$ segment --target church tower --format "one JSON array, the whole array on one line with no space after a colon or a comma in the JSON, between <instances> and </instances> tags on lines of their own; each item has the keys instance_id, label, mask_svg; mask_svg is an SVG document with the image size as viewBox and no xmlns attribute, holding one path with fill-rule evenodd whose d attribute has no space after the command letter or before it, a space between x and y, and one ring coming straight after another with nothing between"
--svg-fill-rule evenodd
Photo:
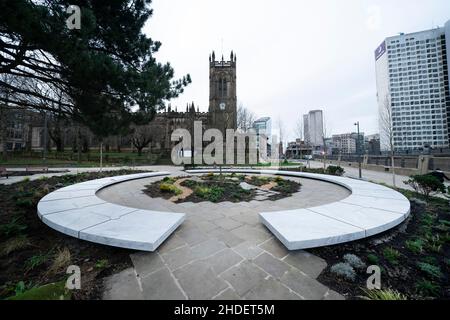
<instances>
[{"instance_id":1,"label":"church tower","mask_svg":"<svg viewBox=\"0 0 450 320\"><path fill-rule=\"evenodd\" d=\"M210 93L209 104L210 128L215 128L220 130L225 136L225 129L232 129L236 130L237 126L237 105L236 82L236 56L232 51L230 55L230 61L225 61L222 55L221 61L216 61L214 50L209 60L210 64Z\"/></svg>"}]
</instances>

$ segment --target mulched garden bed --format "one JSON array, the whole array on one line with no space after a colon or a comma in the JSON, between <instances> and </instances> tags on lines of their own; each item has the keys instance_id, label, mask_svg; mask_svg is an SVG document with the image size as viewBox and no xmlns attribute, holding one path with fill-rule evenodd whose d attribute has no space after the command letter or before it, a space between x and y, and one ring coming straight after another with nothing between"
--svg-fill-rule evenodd
<instances>
[{"instance_id":1,"label":"mulched garden bed","mask_svg":"<svg viewBox=\"0 0 450 320\"><path fill-rule=\"evenodd\" d=\"M67 170L63 171L55 171L51 170L47 171L41 170L20 171L12 171L8 170L7 172L9 177L22 177L30 176L38 174L54 174L59 173L68 172Z\"/></svg>"},{"instance_id":2,"label":"mulched garden bed","mask_svg":"<svg viewBox=\"0 0 450 320\"><path fill-rule=\"evenodd\" d=\"M63 281L67 278L66 271L68 265L78 265L81 270L81 290L72 291L72 299L97 299L101 298L103 278L132 266L129 256L130 250L122 249L99 245L69 237L50 228L40 221L36 212L36 204L45 194L68 185L99 178L135 173L140 171L121 170L101 173L86 173L39 179L35 181L24 181L8 186L0 185L0 299L10 297L34 287L57 282Z\"/></svg>"},{"instance_id":3,"label":"mulched garden bed","mask_svg":"<svg viewBox=\"0 0 450 320\"><path fill-rule=\"evenodd\" d=\"M427 203L418 195L405 190L400 190L411 200L411 215L409 219L396 228L385 233L359 241L328 247L313 249L308 251L328 261L328 266L317 280L350 299L360 299L368 294L364 291L368 277L366 266L377 265L381 268L381 289L391 289L401 293L406 299L450 299L450 293L450 232L450 207L447 199L433 198ZM355 268L355 280L349 280L330 271L333 265L345 262L343 257L347 254L354 254L366 265L358 270Z\"/></svg>"},{"instance_id":4,"label":"mulched garden bed","mask_svg":"<svg viewBox=\"0 0 450 320\"><path fill-rule=\"evenodd\" d=\"M175 203L189 202L198 203L206 201L217 203L228 201L233 203L244 202L249 202L266 193L267 197L263 200L269 200L273 201L291 196L294 193L300 190L301 184L297 182L279 177L253 176L249 176L237 174L226 174L222 175L214 174L209 174L197 177L168 177L147 186L144 192L151 197L169 199L178 194L180 190L173 185L177 180L188 178L179 185L186 187L194 191L187 198L178 199ZM244 182L255 187L259 188L270 183L277 183L273 187L268 190L253 189L249 190L242 188L240 184Z\"/></svg>"}]
</instances>

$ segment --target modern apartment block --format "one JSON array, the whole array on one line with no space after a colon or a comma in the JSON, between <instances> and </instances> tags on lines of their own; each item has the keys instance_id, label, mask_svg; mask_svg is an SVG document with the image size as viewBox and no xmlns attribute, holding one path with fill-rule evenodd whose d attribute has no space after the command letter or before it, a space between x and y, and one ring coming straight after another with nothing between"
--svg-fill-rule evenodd
<instances>
[{"instance_id":1,"label":"modern apartment block","mask_svg":"<svg viewBox=\"0 0 450 320\"><path fill-rule=\"evenodd\" d=\"M333 135L332 138L333 147L337 150L338 153L347 154L354 154L358 153L358 146L359 148L359 154L364 154L364 133L360 133L359 142L359 147L358 144L358 133L346 133L342 134Z\"/></svg>"},{"instance_id":2,"label":"modern apartment block","mask_svg":"<svg viewBox=\"0 0 450 320\"><path fill-rule=\"evenodd\" d=\"M304 128L304 135L306 143L314 147L319 146L323 146L324 143L323 140L324 129L323 124L323 114L322 110L314 110L303 116Z\"/></svg>"},{"instance_id":3,"label":"modern apartment block","mask_svg":"<svg viewBox=\"0 0 450 320\"><path fill-rule=\"evenodd\" d=\"M450 43L450 20L443 27L409 34L402 34L388 38L375 50L377 95L380 112L384 112L386 104L391 107L394 148L401 151L412 150L420 150L427 147L436 148L442 148L449 147L450 133L449 125L450 121L449 65ZM387 150L389 140L380 119L381 149Z\"/></svg>"}]
</instances>

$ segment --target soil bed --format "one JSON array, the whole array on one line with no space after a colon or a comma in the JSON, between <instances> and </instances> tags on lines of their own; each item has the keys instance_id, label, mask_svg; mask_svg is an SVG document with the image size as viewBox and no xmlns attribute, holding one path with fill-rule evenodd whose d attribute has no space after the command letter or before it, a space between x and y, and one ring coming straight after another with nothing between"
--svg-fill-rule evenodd
<instances>
[{"instance_id":1,"label":"soil bed","mask_svg":"<svg viewBox=\"0 0 450 320\"><path fill-rule=\"evenodd\" d=\"M145 193L151 197L156 198L163 198L167 200L171 199L175 195L182 193L174 184L177 181L184 179L180 185L194 191L188 196L174 201L175 203L190 202L197 203L207 201L218 203L227 201L235 203L242 202L270 200L273 201L291 196L294 193L300 190L301 184L297 182L279 177L254 176L250 176L235 174L225 174L223 175L210 174L196 177L167 177L161 180L146 186Z\"/></svg>"},{"instance_id":2,"label":"soil bed","mask_svg":"<svg viewBox=\"0 0 450 320\"><path fill-rule=\"evenodd\" d=\"M350 299L360 299L366 296L366 282L370 274L366 274L367 266L376 265L381 268L381 289L392 289L402 294L408 299L450 299L450 291L449 275L450 269L450 208L448 200L433 198L427 203L418 195L405 190L401 190L411 201L411 217L401 225L383 234L362 240L334 246L308 250L313 254L323 258L327 261L328 265L317 280ZM355 280L349 280L330 271L333 265L345 262L344 255L353 254L360 258L366 266L357 270L355 267Z\"/></svg>"},{"instance_id":3,"label":"soil bed","mask_svg":"<svg viewBox=\"0 0 450 320\"><path fill-rule=\"evenodd\" d=\"M130 250L122 249L99 245L67 236L50 228L40 221L36 212L36 206L39 200L46 194L60 188L73 184L99 178L135 173L140 171L121 170L119 171L86 173L39 179L34 181L24 181L8 186L0 185L0 299L8 298L31 288L66 280L66 270L69 265L78 265L81 270L81 290L72 291L72 299L97 299L101 298L103 278L132 266L129 256Z\"/></svg>"}]
</instances>

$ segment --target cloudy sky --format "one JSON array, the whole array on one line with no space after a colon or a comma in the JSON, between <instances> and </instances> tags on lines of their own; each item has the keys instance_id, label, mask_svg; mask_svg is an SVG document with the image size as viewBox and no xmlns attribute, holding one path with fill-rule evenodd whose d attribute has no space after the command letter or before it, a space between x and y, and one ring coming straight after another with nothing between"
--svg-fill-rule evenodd
<instances>
[{"instance_id":1,"label":"cloudy sky","mask_svg":"<svg viewBox=\"0 0 450 320\"><path fill-rule=\"evenodd\" d=\"M175 69L177 77L189 73L193 81L182 96L171 103L184 110L187 102L194 102L204 111L208 110L209 88L208 56L213 49L218 57L223 53L227 59L232 49L237 55L237 89L238 101L259 116L271 116L274 123L282 123L290 139L295 138L295 124L302 114L315 109L323 109L328 133L334 134L352 131L354 122L360 121L362 130L368 134L377 133L377 112L374 55L375 48L387 37L403 32L408 33L442 26L450 17L450 1L446 0L227 0L153 0L154 14L146 26L146 31L153 39L163 42L157 57L160 62L169 61Z\"/></svg>"}]
</instances>

